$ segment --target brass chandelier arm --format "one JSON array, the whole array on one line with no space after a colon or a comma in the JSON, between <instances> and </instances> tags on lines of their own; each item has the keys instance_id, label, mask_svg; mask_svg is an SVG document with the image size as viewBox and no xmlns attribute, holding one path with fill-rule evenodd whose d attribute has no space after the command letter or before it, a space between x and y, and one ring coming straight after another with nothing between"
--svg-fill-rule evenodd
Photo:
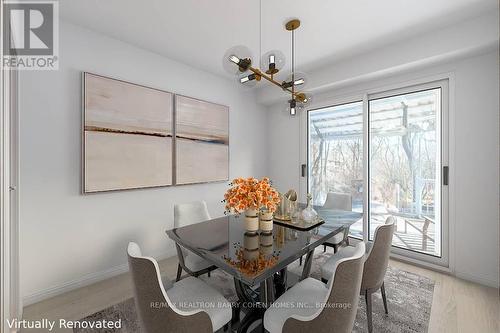
<instances>
[{"instance_id":1,"label":"brass chandelier arm","mask_svg":"<svg viewBox=\"0 0 500 333\"><path fill-rule=\"evenodd\" d=\"M289 88L284 88L282 84L282 83L279 82L275 80L270 76L267 75L258 69L254 68L251 66L249 66L248 69L249 70L255 74L265 79L275 85L279 87L288 92L298 100L298 101L303 102L305 96L303 93L297 92L294 91L293 84L291 89Z\"/></svg>"},{"instance_id":2,"label":"brass chandelier arm","mask_svg":"<svg viewBox=\"0 0 500 333\"><path fill-rule=\"evenodd\" d=\"M291 19L285 26L286 30L291 32L291 55L292 59L291 68L291 80L280 82L274 79L274 75L280 70L283 62L283 57L280 51L271 51L266 54L262 61L266 64L267 69L263 70L259 68L252 67L252 61L250 57L245 57L241 58L235 53L250 53L250 51L243 49L243 52L237 52L238 47L234 47L226 52L225 56L229 62L233 63L239 68L239 72L245 74L238 80L243 84L254 80L259 82L263 78L274 85L291 94L291 100L288 99L290 114L295 115L297 111L297 107L300 109L310 102L310 97L303 92L297 91L296 85L304 84L305 80L301 77L300 82L295 82L295 36L294 32L300 25L300 20L296 19ZM244 73L247 71L253 72L249 75ZM231 69L225 68L229 72L233 72ZM297 102L302 103L297 106Z\"/></svg>"}]
</instances>

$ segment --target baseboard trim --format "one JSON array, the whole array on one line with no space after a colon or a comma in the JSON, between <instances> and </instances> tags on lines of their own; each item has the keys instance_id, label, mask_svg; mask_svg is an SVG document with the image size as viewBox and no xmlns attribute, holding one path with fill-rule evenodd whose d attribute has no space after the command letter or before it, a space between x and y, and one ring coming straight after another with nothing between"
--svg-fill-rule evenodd
<instances>
[{"instance_id":1,"label":"baseboard trim","mask_svg":"<svg viewBox=\"0 0 500 333\"><path fill-rule=\"evenodd\" d=\"M448 267L429 262L427 262L413 258L407 257L399 254L391 253L390 256L391 259L406 263L412 265L435 271L446 274L453 274L452 270Z\"/></svg>"},{"instance_id":2,"label":"baseboard trim","mask_svg":"<svg viewBox=\"0 0 500 333\"><path fill-rule=\"evenodd\" d=\"M458 278L476 283L497 289L499 288L499 281L497 281L488 277L482 276L476 274L474 275L469 273L456 271L454 275Z\"/></svg>"},{"instance_id":3,"label":"baseboard trim","mask_svg":"<svg viewBox=\"0 0 500 333\"><path fill-rule=\"evenodd\" d=\"M79 278L68 281L62 283L30 294L23 297L23 306L25 307L45 300L80 288L85 287L90 285L128 272L128 264L126 263L98 272L87 274ZM153 255L158 261L163 260L176 255L175 247L157 255Z\"/></svg>"}]
</instances>

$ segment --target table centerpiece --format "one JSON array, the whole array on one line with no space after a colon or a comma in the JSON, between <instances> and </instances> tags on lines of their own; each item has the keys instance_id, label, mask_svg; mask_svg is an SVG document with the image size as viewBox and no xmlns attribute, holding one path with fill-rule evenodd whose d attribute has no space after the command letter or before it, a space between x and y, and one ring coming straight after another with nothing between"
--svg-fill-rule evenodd
<instances>
[{"instance_id":1,"label":"table centerpiece","mask_svg":"<svg viewBox=\"0 0 500 333\"><path fill-rule=\"evenodd\" d=\"M276 210L280 200L278 191L272 187L268 176L261 179L250 177L248 178L236 178L229 184L230 188L224 193L225 213L245 214L245 229L249 232L256 232L259 228L259 215L260 217L260 229L264 232L272 232L273 214Z\"/></svg>"}]
</instances>

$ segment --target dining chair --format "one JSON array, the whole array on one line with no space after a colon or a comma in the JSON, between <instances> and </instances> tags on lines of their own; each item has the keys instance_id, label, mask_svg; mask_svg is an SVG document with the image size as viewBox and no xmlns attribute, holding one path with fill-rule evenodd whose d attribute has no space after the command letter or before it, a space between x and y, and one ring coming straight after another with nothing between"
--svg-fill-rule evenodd
<instances>
[{"instance_id":1,"label":"dining chair","mask_svg":"<svg viewBox=\"0 0 500 333\"><path fill-rule=\"evenodd\" d=\"M333 209L347 211L352 211L352 195L345 193L329 192L322 208L327 209ZM340 246L344 244L349 246L349 240L348 236L349 232L349 228L346 229L338 233L330 238L323 244L324 248L324 252L326 252L326 246L333 247L335 253L337 252Z\"/></svg>"},{"instance_id":2,"label":"dining chair","mask_svg":"<svg viewBox=\"0 0 500 333\"><path fill-rule=\"evenodd\" d=\"M189 251L176 243L177 254L179 263L178 265L176 281L180 281L182 270L186 271L189 275L196 277L206 273L210 276L211 271L218 268L196 254ZM174 207L174 227L177 228L197 223L211 219L205 201L190 202L192 203L176 204Z\"/></svg>"},{"instance_id":3,"label":"dining chair","mask_svg":"<svg viewBox=\"0 0 500 333\"><path fill-rule=\"evenodd\" d=\"M352 211L352 198L350 194L331 192L329 192L322 208L327 209L334 209L346 211ZM341 245L349 245L349 240L348 236L349 232L349 228L347 227L340 232L336 234L323 243L324 251L325 253L327 247L333 247L335 253L337 252ZM303 258L302 255L299 259L299 265L302 265Z\"/></svg>"},{"instance_id":4,"label":"dining chair","mask_svg":"<svg viewBox=\"0 0 500 333\"><path fill-rule=\"evenodd\" d=\"M131 273L136 307L142 332L149 333L172 332L214 332L220 330L226 330L232 315L231 304L217 291L196 277L188 277L174 284L169 280L161 280L159 267L157 261L153 258L142 256L140 248L136 243L130 242L127 249L129 269Z\"/></svg>"},{"instance_id":5,"label":"dining chair","mask_svg":"<svg viewBox=\"0 0 500 333\"><path fill-rule=\"evenodd\" d=\"M354 324L359 298L359 291L363 269L365 249L364 243L360 242L351 256L338 260L334 268L334 275L330 282L326 285L320 281L309 277L296 284L276 300L271 307L266 310L263 321L265 329L271 333L285 332L289 333L302 332L351 332Z\"/></svg>"},{"instance_id":6,"label":"dining chair","mask_svg":"<svg viewBox=\"0 0 500 333\"><path fill-rule=\"evenodd\" d=\"M375 232L373 243L368 243L367 248L366 259L363 271L363 276L360 290L360 294L365 296L368 327L368 331L372 333L372 294L380 289L382 297L385 313L388 314L388 309L384 283L384 279L388 265L390 252L395 224L395 217L389 216L384 225L378 226ZM351 256L357 250L353 247L349 246L342 249L326 261L321 270L322 281L327 282L334 274L337 262Z\"/></svg>"}]
</instances>

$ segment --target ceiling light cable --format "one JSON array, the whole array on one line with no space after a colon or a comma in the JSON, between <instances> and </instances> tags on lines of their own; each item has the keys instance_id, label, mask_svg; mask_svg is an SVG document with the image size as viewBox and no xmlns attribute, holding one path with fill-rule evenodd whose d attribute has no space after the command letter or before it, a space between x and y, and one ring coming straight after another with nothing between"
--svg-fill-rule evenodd
<instances>
[{"instance_id":1,"label":"ceiling light cable","mask_svg":"<svg viewBox=\"0 0 500 333\"><path fill-rule=\"evenodd\" d=\"M259 3L259 64L261 68L262 66L261 60L262 52L262 0L260 0Z\"/></svg>"}]
</instances>

